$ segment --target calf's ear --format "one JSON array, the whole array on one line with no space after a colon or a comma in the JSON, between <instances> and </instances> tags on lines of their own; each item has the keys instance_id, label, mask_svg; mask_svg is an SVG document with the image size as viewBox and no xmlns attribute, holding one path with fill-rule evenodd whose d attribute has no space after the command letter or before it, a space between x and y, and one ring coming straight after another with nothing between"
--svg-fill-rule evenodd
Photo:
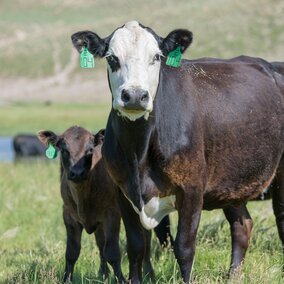
<instances>
[{"instance_id":1,"label":"calf's ear","mask_svg":"<svg viewBox=\"0 0 284 284\"><path fill-rule=\"evenodd\" d=\"M166 38L164 38L160 45L161 50L163 54L163 55L167 56L170 52L174 50L179 46L182 53L185 51L192 42L193 38L193 35L191 31L184 29L176 29L168 34Z\"/></svg>"},{"instance_id":2,"label":"calf's ear","mask_svg":"<svg viewBox=\"0 0 284 284\"><path fill-rule=\"evenodd\" d=\"M94 135L94 145L96 146L103 143L104 141L105 133L105 129L102 129Z\"/></svg>"},{"instance_id":3,"label":"calf's ear","mask_svg":"<svg viewBox=\"0 0 284 284\"><path fill-rule=\"evenodd\" d=\"M42 130L37 133L38 140L39 139L47 148L49 144L51 144L55 147L58 141L58 137L54 132L47 130Z\"/></svg>"},{"instance_id":4,"label":"calf's ear","mask_svg":"<svg viewBox=\"0 0 284 284\"><path fill-rule=\"evenodd\" d=\"M80 31L78 32L73 34L71 37L72 42L75 48L77 49L80 54L85 46L87 48L91 54L95 57L104 57L107 50L108 45L106 39L101 39L96 33L89 31Z\"/></svg>"}]
</instances>

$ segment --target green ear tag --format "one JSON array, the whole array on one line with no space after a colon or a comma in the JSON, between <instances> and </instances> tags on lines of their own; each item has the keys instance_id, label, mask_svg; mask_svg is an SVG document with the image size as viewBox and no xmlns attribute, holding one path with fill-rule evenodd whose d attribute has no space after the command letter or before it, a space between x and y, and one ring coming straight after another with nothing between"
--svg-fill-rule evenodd
<instances>
[{"instance_id":1,"label":"green ear tag","mask_svg":"<svg viewBox=\"0 0 284 284\"><path fill-rule=\"evenodd\" d=\"M57 149L51 144L49 144L48 149L47 147L45 154L46 152L46 157L50 159L55 159L57 156Z\"/></svg>"},{"instance_id":2,"label":"green ear tag","mask_svg":"<svg viewBox=\"0 0 284 284\"><path fill-rule=\"evenodd\" d=\"M174 67L179 67L180 65L181 60L182 56L181 49L180 51L180 46L177 47L177 48L169 53L167 57L166 64L167 65Z\"/></svg>"},{"instance_id":3,"label":"green ear tag","mask_svg":"<svg viewBox=\"0 0 284 284\"><path fill-rule=\"evenodd\" d=\"M95 66L94 56L88 51L87 47L84 47L84 48L80 55L80 67L85 68L94 68Z\"/></svg>"}]
</instances>

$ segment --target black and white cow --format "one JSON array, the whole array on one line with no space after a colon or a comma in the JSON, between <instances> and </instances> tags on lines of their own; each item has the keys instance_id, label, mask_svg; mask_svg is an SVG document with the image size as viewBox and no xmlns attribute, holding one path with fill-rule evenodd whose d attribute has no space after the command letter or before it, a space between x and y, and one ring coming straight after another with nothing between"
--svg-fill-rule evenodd
<instances>
[{"instance_id":1,"label":"black and white cow","mask_svg":"<svg viewBox=\"0 0 284 284\"><path fill-rule=\"evenodd\" d=\"M274 211L281 240L284 244L284 161L282 157L284 148L284 78L273 65L261 59L241 56L230 60L213 59L183 60L179 68L167 66L165 60L169 53L179 47L183 53L192 42L192 33L187 30L178 29L171 32L163 39L152 30L132 20L116 30L109 37L101 38L95 33L88 31L78 32L72 36L73 44L80 52L85 45L95 57L105 57L108 62L108 76L112 97L112 108L107 125L103 156L109 173L121 190L120 202L127 235L131 283L141 283L141 269L144 246L141 225L148 230L155 227L165 215L174 210L178 211L178 225L174 251L180 268L183 281L189 282L195 251L196 235L202 209L222 208L231 227L232 247L231 272L237 268L244 258L248 244L252 227L252 220L246 207L245 202L256 197L270 185L272 194Z\"/></svg>"}]
</instances>

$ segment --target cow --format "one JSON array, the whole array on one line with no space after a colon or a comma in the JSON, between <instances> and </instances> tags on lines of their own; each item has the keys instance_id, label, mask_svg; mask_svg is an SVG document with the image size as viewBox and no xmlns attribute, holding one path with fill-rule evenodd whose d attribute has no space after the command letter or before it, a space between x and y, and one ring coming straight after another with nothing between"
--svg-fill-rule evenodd
<instances>
[{"instance_id":1,"label":"cow","mask_svg":"<svg viewBox=\"0 0 284 284\"><path fill-rule=\"evenodd\" d=\"M112 266L115 275L119 282L125 282L120 266L119 234L121 215L116 195L118 191L107 172L103 163L101 153L101 149L104 139L104 128L95 135L83 128L78 126L72 126L66 130L63 134L57 135L53 132L49 130L43 130L38 132L38 138L45 147L51 144L60 151L60 164L61 180L60 185L63 202L63 218L67 233L66 264L63 281L72 280L74 266L80 254L82 229L85 229L88 234L94 233L100 254L100 264L99 275L103 278L108 277L109 273L107 262ZM169 227L169 219L167 215L155 230L157 237L162 245L169 245L172 240ZM148 240L145 260L144 265L145 274L150 274L150 277L154 277L153 270L150 260L150 234L147 234Z\"/></svg>"},{"instance_id":2,"label":"cow","mask_svg":"<svg viewBox=\"0 0 284 284\"><path fill-rule=\"evenodd\" d=\"M13 137L13 147L16 157L16 158L31 157L44 156L45 154L45 147L39 140L36 135L30 134L17 134L17 135Z\"/></svg>"},{"instance_id":3,"label":"cow","mask_svg":"<svg viewBox=\"0 0 284 284\"><path fill-rule=\"evenodd\" d=\"M263 59L244 56L226 60L205 58L194 60L182 60L179 68L167 65L167 57L178 48L182 54L192 42L193 35L191 31L184 29L173 30L164 38L158 35L150 28L144 26L136 21L130 21L103 39L92 31L80 31L71 36L74 47L81 53L85 46L96 58L106 58L108 64L107 71L109 84L112 96L112 108L109 115L102 151L107 170L120 189L119 200L124 204L122 215L126 226L130 275L131 283L142 283L141 268L144 246L142 242L143 232L141 225L146 229L154 228L164 216L175 209L178 213L177 233L174 245L174 251L184 282L189 283L195 252L196 236L202 210L223 209L231 228L232 251L230 270L231 275L239 268L244 258L248 246L252 228L252 220L246 206L246 201L254 199L266 188L270 186L273 202L273 208L280 238L284 245L284 161L283 157L284 143L284 78L274 66Z\"/></svg>"}]
</instances>

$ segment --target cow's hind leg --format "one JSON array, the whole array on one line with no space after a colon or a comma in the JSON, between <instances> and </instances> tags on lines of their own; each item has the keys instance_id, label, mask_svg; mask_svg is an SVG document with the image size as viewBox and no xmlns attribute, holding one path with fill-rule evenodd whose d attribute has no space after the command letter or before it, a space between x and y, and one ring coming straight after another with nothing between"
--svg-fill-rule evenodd
<instances>
[{"instance_id":1,"label":"cow's hind leg","mask_svg":"<svg viewBox=\"0 0 284 284\"><path fill-rule=\"evenodd\" d=\"M231 261L229 273L229 276L232 276L236 270L242 263L244 259L249 243L251 235L251 231L253 226L253 223L245 204L242 204L237 207L228 207L224 209L225 215L230 225L231 237L232 246Z\"/></svg>"},{"instance_id":2,"label":"cow's hind leg","mask_svg":"<svg viewBox=\"0 0 284 284\"><path fill-rule=\"evenodd\" d=\"M276 220L276 222L280 239L282 243L283 254L284 252L284 158L283 156L278 167L275 177L271 186L272 196L273 205L273 209ZM282 265L282 269L284 272L284 262Z\"/></svg>"},{"instance_id":3,"label":"cow's hind leg","mask_svg":"<svg viewBox=\"0 0 284 284\"><path fill-rule=\"evenodd\" d=\"M168 215L164 217L159 224L154 230L159 241L162 247L168 247L169 245L169 243L172 248L174 244L174 241L170 231L170 222L169 215Z\"/></svg>"}]
</instances>

